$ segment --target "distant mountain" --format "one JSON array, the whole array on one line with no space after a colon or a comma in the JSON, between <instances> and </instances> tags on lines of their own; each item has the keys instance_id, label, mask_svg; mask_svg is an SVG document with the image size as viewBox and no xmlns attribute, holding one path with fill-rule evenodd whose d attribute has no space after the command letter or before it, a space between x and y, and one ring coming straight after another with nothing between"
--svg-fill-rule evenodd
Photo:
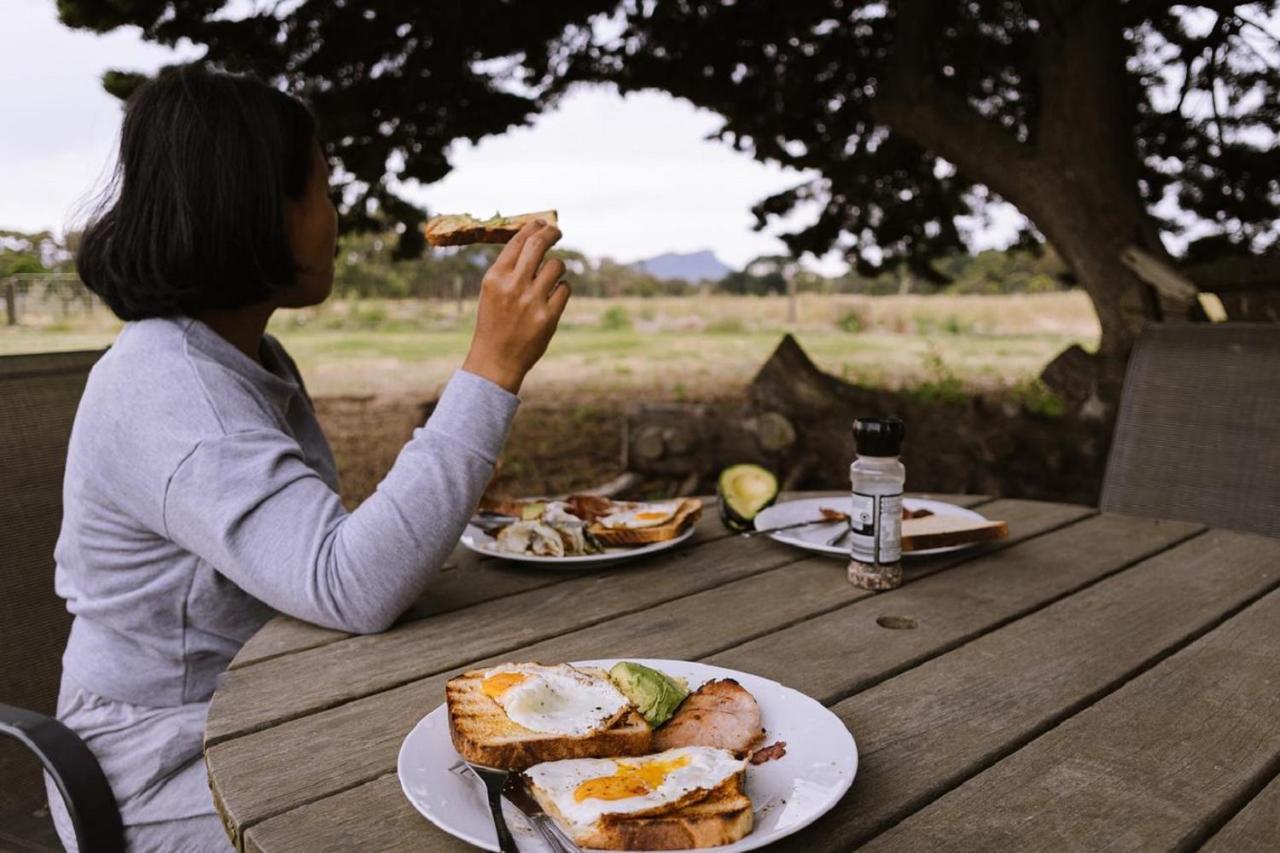
<instances>
[{"instance_id":1,"label":"distant mountain","mask_svg":"<svg viewBox=\"0 0 1280 853\"><path fill-rule=\"evenodd\" d=\"M695 283L702 281L718 281L732 270L718 259L710 249L687 253L667 253L648 259L635 262L632 266L659 279L682 280Z\"/></svg>"}]
</instances>

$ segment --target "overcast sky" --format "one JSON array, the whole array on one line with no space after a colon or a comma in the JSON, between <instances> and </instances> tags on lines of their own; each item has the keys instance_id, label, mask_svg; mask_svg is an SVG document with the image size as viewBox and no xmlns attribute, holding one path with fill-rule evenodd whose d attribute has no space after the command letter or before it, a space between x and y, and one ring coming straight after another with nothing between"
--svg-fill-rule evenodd
<instances>
[{"instance_id":1,"label":"overcast sky","mask_svg":"<svg viewBox=\"0 0 1280 853\"><path fill-rule=\"evenodd\" d=\"M557 111L539 117L533 125L473 145L459 143L452 158L455 169L441 182L410 193L434 212L511 213L557 207L566 236L564 245L628 262L664 252L711 248L726 264L740 266L755 256L783 251L781 240L752 231L751 204L802 179L801 173L761 164L705 137L718 125L717 117L662 94L643 94L624 99L607 89L572 92ZM92 191L108 173L118 139L121 107L100 85L100 76L108 67L150 71L175 59L175 53L143 42L134 28L102 36L67 29L57 22L54 0L0 0L0 193L0 229L62 231L75 224ZM996 227L981 242L1000 245L1010 229ZM844 267L831 257L819 266L829 273ZM188 47L185 58L200 53Z\"/></svg>"}]
</instances>

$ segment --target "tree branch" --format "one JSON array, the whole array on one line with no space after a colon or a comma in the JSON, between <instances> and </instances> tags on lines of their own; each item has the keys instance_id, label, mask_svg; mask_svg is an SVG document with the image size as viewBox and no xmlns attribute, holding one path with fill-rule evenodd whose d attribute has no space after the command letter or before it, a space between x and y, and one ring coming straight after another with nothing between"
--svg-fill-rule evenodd
<instances>
[{"instance_id":1,"label":"tree branch","mask_svg":"<svg viewBox=\"0 0 1280 853\"><path fill-rule=\"evenodd\" d=\"M1017 195L1016 183L1020 176L1018 166L1034 164L1032 149L1018 141L999 125L982 117L963 99L924 85L912 100L878 96L868 106L875 119L923 147L953 163L969 177L1008 199Z\"/></svg>"},{"instance_id":2,"label":"tree branch","mask_svg":"<svg viewBox=\"0 0 1280 853\"><path fill-rule=\"evenodd\" d=\"M1015 193L1016 164L1033 160L1031 149L1018 141L1005 129L982 116L964 99L942 90L936 85L929 63L928 39L932 24L930 0L901 0L896 6L894 50L887 75L869 106L872 116L879 122L956 165L974 180L1009 198Z\"/></svg>"}]
</instances>

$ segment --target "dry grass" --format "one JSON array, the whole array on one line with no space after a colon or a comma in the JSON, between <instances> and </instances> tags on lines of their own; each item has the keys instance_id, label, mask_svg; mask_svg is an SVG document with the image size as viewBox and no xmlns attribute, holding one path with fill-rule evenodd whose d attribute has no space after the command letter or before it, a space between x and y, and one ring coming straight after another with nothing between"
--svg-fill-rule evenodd
<instances>
[{"instance_id":1,"label":"dry grass","mask_svg":"<svg viewBox=\"0 0 1280 853\"><path fill-rule=\"evenodd\" d=\"M635 401L720 399L740 395L785 332L792 332L821 367L855 382L889 388L992 389L1020 384L1035 376L1047 361L1072 342L1095 346L1099 331L1090 304L1082 292L1043 295L862 297L803 295L797 299L797 321L789 323L787 299L713 296L645 299L574 299L548 354L530 376L504 458L499 487L513 494L553 493L598 484L620 472L620 439L625 407ZM461 361L470 340L475 305L420 301L335 301L315 309L281 313L272 326L300 363L339 462L347 504L355 505L375 488L428 404ZM18 328L0 327L0 354L100 347L111 342L120 326L105 310L67 316L31 305Z\"/></svg>"},{"instance_id":2,"label":"dry grass","mask_svg":"<svg viewBox=\"0 0 1280 853\"><path fill-rule=\"evenodd\" d=\"M876 297L801 295L796 302L796 322L789 322L787 298L710 296L679 298L574 299L547 356L529 378L525 398L546 403L634 398L689 399L739 394L785 333L792 332L821 367L853 381L892 389L946 380L967 388L990 389L1017 384L1035 376L1047 361L1072 342L1095 345L1099 329L1084 293L999 296L894 296ZM281 313L271 325L300 363L315 395L377 394L431 397L466 355L474 316L474 305L417 300L365 302L334 301L316 309ZM0 330L0 353L93 347L109 344L119 325L100 309L94 316L55 318L28 311L21 328Z\"/></svg>"}]
</instances>

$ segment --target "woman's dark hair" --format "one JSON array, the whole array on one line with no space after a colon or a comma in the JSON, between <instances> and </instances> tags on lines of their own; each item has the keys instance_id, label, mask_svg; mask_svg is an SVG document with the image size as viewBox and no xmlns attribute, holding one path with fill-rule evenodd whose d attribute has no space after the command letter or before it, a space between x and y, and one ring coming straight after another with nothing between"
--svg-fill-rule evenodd
<instances>
[{"instance_id":1,"label":"woman's dark hair","mask_svg":"<svg viewBox=\"0 0 1280 853\"><path fill-rule=\"evenodd\" d=\"M316 122L303 103L257 80L189 66L166 71L137 90L127 103L114 186L99 213L84 233L77 258L78 275L123 320L192 313L204 308L234 308L260 302L294 281L295 269L285 226L285 200L303 195L312 166Z\"/></svg>"}]
</instances>

